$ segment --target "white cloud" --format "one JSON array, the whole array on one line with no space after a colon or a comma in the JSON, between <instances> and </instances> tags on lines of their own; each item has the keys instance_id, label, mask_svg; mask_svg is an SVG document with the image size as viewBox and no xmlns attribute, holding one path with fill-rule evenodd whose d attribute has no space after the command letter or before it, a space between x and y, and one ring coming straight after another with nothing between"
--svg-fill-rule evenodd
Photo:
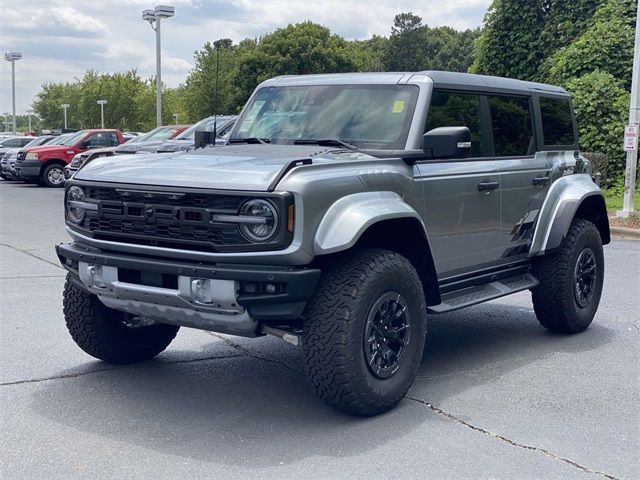
<instances>
[{"instance_id":1,"label":"white cloud","mask_svg":"<svg viewBox=\"0 0 640 480\"><path fill-rule=\"evenodd\" d=\"M16 63L17 112L25 112L44 82L72 81L74 76L81 76L88 68L107 73L136 68L142 77L152 77L155 73L155 42L153 32L141 18L141 11L162 2L147 0L117 0L103 1L69 0L28 1L22 0L2 0L2 15L0 19L0 47L2 51L22 51L23 59ZM193 63L193 53L207 41L227 37L237 42L247 37L259 37L288 24L308 20L322 24L348 39L367 38L374 34L389 35L394 15L410 11L423 18L423 23L433 26L448 25L458 29L479 27L490 0L425 0L421 2L402 0L321 0L313 2L286 0L172 0L167 2L176 7L176 17L166 20L162 27L163 81L173 87L184 81ZM9 63L3 61L0 70L0 111L9 111L11 105Z\"/></svg>"}]
</instances>

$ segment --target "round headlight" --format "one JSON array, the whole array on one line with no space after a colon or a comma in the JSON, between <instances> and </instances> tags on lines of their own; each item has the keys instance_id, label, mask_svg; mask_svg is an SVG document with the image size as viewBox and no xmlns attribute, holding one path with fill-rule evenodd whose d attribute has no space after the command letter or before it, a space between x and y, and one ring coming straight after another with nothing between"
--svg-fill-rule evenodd
<instances>
[{"instance_id":1,"label":"round headlight","mask_svg":"<svg viewBox=\"0 0 640 480\"><path fill-rule=\"evenodd\" d=\"M240 210L240 215L248 218L240 223L240 228L245 237L254 242L265 242L272 238L276 233L278 226L278 216L275 208L269 201L257 199L247 201L243 204Z\"/></svg>"},{"instance_id":2,"label":"round headlight","mask_svg":"<svg viewBox=\"0 0 640 480\"><path fill-rule=\"evenodd\" d=\"M67 217L72 223L81 225L85 217L85 209L78 204L85 201L85 195L83 189L77 186L73 186L68 189L66 196L66 209Z\"/></svg>"}]
</instances>

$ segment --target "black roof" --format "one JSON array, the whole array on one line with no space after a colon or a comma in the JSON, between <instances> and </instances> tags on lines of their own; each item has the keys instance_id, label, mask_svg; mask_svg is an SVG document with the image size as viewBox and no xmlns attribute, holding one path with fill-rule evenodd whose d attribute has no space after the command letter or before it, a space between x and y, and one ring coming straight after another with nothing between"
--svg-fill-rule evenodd
<instances>
[{"instance_id":1,"label":"black roof","mask_svg":"<svg viewBox=\"0 0 640 480\"><path fill-rule=\"evenodd\" d=\"M507 78L464 73L441 71L424 71L419 72L430 77L433 81L436 87L442 88L479 90L498 93L529 93L532 91L542 91L560 94L568 94L563 88L556 86L534 82L525 81Z\"/></svg>"}]
</instances>

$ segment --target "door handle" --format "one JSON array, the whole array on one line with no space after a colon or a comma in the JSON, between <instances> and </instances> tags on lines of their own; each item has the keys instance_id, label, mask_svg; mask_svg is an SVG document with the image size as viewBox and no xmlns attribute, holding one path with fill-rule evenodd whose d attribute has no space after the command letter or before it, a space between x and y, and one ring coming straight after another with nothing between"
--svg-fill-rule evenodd
<instances>
[{"instance_id":1,"label":"door handle","mask_svg":"<svg viewBox=\"0 0 640 480\"><path fill-rule=\"evenodd\" d=\"M550 181L550 177L546 176L547 177L537 177L533 178L533 185L536 186L542 186L547 185Z\"/></svg>"},{"instance_id":2,"label":"door handle","mask_svg":"<svg viewBox=\"0 0 640 480\"><path fill-rule=\"evenodd\" d=\"M490 181L488 182L482 182L478 184L478 191L483 191L487 192L493 190L494 190L499 187L499 182L495 181Z\"/></svg>"}]
</instances>

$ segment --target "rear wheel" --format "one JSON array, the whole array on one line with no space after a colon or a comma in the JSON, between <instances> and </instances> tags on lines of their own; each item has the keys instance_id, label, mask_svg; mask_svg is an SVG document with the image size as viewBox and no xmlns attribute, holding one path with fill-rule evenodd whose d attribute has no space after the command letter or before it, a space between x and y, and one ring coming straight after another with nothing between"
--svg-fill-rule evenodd
<instances>
[{"instance_id":1,"label":"rear wheel","mask_svg":"<svg viewBox=\"0 0 640 480\"><path fill-rule=\"evenodd\" d=\"M67 327L75 343L89 355L109 363L120 364L128 364L150 359L166 349L176 335L180 327L163 324L158 324L133 328L128 314L106 307L96 296L82 289L72 282L68 274L64 289L63 304L63 310Z\"/></svg>"},{"instance_id":2,"label":"rear wheel","mask_svg":"<svg viewBox=\"0 0 640 480\"><path fill-rule=\"evenodd\" d=\"M64 186L64 177L63 166L59 164L48 164L42 172L41 179L44 186L51 187L60 187Z\"/></svg>"},{"instance_id":3,"label":"rear wheel","mask_svg":"<svg viewBox=\"0 0 640 480\"><path fill-rule=\"evenodd\" d=\"M532 290L533 305L537 317L542 326L552 331L562 333L577 333L586 329L591 323L597 310L601 296L604 277L604 258L601 238L599 232L593 223L582 219L574 219L560 248L552 254L541 257L534 262L534 274L541 284Z\"/></svg>"},{"instance_id":4,"label":"rear wheel","mask_svg":"<svg viewBox=\"0 0 640 480\"><path fill-rule=\"evenodd\" d=\"M306 371L319 397L338 410L361 415L375 415L391 409L402 399L411 385L421 361L426 331L426 306L421 282L415 269L406 258L394 252L376 249L368 249L338 257L325 269L318 286L304 313L303 343Z\"/></svg>"}]
</instances>

